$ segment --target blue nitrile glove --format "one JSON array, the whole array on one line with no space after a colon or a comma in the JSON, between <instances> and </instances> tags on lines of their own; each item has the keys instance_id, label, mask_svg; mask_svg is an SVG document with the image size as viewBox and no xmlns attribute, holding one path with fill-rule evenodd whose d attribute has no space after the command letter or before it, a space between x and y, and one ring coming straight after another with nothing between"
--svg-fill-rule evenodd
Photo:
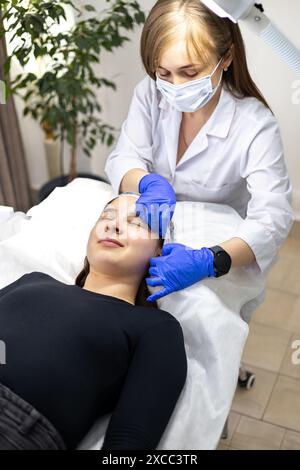
<instances>
[{"instance_id":1,"label":"blue nitrile glove","mask_svg":"<svg viewBox=\"0 0 300 470\"><path fill-rule=\"evenodd\" d=\"M154 301L172 292L180 290L193 284L207 277L217 277L213 266L214 256L211 250L206 247L199 249L193 249L178 243L171 243L163 245L162 256L151 258L149 272L152 277L146 279L148 286L160 286L164 287L160 291L156 292L147 298L147 301Z\"/></svg>"},{"instance_id":2,"label":"blue nitrile glove","mask_svg":"<svg viewBox=\"0 0 300 470\"><path fill-rule=\"evenodd\" d=\"M156 232L161 236L164 236L175 210L176 200L174 189L166 179L160 175L155 173L151 173L142 177L139 183L139 193L141 194L139 198L136 202L137 215L141 217L144 222L147 223L150 229Z\"/></svg>"}]
</instances>

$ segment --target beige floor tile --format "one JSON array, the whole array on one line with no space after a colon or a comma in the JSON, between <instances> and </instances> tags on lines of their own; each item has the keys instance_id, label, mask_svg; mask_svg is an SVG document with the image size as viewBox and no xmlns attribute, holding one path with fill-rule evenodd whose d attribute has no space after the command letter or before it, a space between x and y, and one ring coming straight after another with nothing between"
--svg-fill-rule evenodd
<instances>
[{"instance_id":1,"label":"beige floor tile","mask_svg":"<svg viewBox=\"0 0 300 470\"><path fill-rule=\"evenodd\" d=\"M232 411L229 413L228 422L228 435L227 439L221 439L220 442L221 443L227 446L229 446L234 432L237 426L240 419L240 415L239 414Z\"/></svg>"},{"instance_id":2,"label":"beige floor tile","mask_svg":"<svg viewBox=\"0 0 300 470\"><path fill-rule=\"evenodd\" d=\"M277 289L282 290L282 287L283 281L287 275L289 269L290 261L287 257L284 257L282 255L272 268L269 273L267 279L267 288L273 289Z\"/></svg>"},{"instance_id":3,"label":"beige floor tile","mask_svg":"<svg viewBox=\"0 0 300 470\"><path fill-rule=\"evenodd\" d=\"M223 444L220 442L216 450L228 450L228 446Z\"/></svg>"},{"instance_id":4,"label":"beige floor tile","mask_svg":"<svg viewBox=\"0 0 300 470\"><path fill-rule=\"evenodd\" d=\"M287 430L282 443L281 445L281 449L284 450L300 450L300 433L295 432L293 431L289 431Z\"/></svg>"},{"instance_id":5,"label":"beige floor tile","mask_svg":"<svg viewBox=\"0 0 300 470\"><path fill-rule=\"evenodd\" d=\"M257 323L251 322L250 325L249 335L243 353L243 362L272 372L278 372L284 357L289 341L292 336L290 332Z\"/></svg>"},{"instance_id":6,"label":"beige floor tile","mask_svg":"<svg viewBox=\"0 0 300 470\"><path fill-rule=\"evenodd\" d=\"M267 288L277 289L282 290L284 281L288 274L290 268L290 264L296 261L290 256L284 256L278 254L278 259L270 271L267 278Z\"/></svg>"},{"instance_id":7,"label":"beige floor tile","mask_svg":"<svg viewBox=\"0 0 300 470\"><path fill-rule=\"evenodd\" d=\"M247 390L237 387L232 406L232 411L255 418L260 419L263 415L277 377L277 374L248 365L244 363L245 367L256 375L256 380L252 389L251 390Z\"/></svg>"},{"instance_id":8,"label":"beige floor tile","mask_svg":"<svg viewBox=\"0 0 300 470\"><path fill-rule=\"evenodd\" d=\"M300 295L300 255L296 254L292 255L286 254L278 254L278 260L269 272L267 280L267 287L275 289L296 295Z\"/></svg>"},{"instance_id":9,"label":"beige floor tile","mask_svg":"<svg viewBox=\"0 0 300 470\"><path fill-rule=\"evenodd\" d=\"M283 255L300 256L300 238L289 236L287 240L285 242L280 249L278 253L279 255Z\"/></svg>"},{"instance_id":10,"label":"beige floor tile","mask_svg":"<svg viewBox=\"0 0 300 470\"><path fill-rule=\"evenodd\" d=\"M279 426L285 427L298 432L300 431L300 381L293 378L280 375L277 380L271 395L271 397L265 412L263 419L264 421L275 424Z\"/></svg>"},{"instance_id":11,"label":"beige floor tile","mask_svg":"<svg viewBox=\"0 0 300 470\"><path fill-rule=\"evenodd\" d=\"M270 326L292 332L300 332L300 297L293 294L289 294L284 292L271 289L266 289L266 297L264 302L255 312L251 320L251 324L253 322Z\"/></svg>"},{"instance_id":12,"label":"beige floor tile","mask_svg":"<svg viewBox=\"0 0 300 470\"><path fill-rule=\"evenodd\" d=\"M288 238L292 237L296 238L300 238L300 223L299 221L295 221L292 227Z\"/></svg>"},{"instance_id":13,"label":"beige floor tile","mask_svg":"<svg viewBox=\"0 0 300 470\"><path fill-rule=\"evenodd\" d=\"M289 293L295 294L299 296L300 294L300 256L294 257L290 256L288 257L290 262L290 266L286 273L286 275L283 280L282 290Z\"/></svg>"},{"instance_id":14,"label":"beige floor tile","mask_svg":"<svg viewBox=\"0 0 300 470\"><path fill-rule=\"evenodd\" d=\"M231 440L230 446L236 449L261 450L277 450L279 449L285 433L285 429L277 426L260 421L255 419L242 416Z\"/></svg>"},{"instance_id":15,"label":"beige floor tile","mask_svg":"<svg viewBox=\"0 0 300 470\"><path fill-rule=\"evenodd\" d=\"M295 309L294 310L295 318L294 322L295 326L294 332L299 332L300 330L298 327L298 324L300 316L300 295L298 295L296 299Z\"/></svg>"},{"instance_id":16,"label":"beige floor tile","mask_svg":"<svg viewBox=\"0 0 300 470\"><path fill-rule=\"evenodd\" d=\"M300 379L300 364L297 364L293 363L293 355L296 355L296 359L300 359L299 347L298 345L297 349L292 347L294 341L299 341L300 343L300 333L297 334L292 336L286 351L285 356L280 369L280 374L285 375L292 377L296 379Z\"/></svg>"}]
</instances>

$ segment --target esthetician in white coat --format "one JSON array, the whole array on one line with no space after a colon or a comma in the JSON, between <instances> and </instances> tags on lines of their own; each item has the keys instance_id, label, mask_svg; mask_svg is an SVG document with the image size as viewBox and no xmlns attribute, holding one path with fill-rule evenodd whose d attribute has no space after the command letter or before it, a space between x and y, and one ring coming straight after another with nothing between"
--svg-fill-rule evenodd
<instances>
[{"instance_id":1,"label":"esthetician in white coat","mask_svg":"<svg viewBox=\"0 0 300 470\"><path fill-rule=\"evenodd\" d=\"M243 41L239 27L227 18L220 18L205 7L200 0L159 0L153 7L145 22L141 38L141 56L147 75L135 86L128 115L123 124L117 145L108 157L105 170L115 192L133 191L141 193L138 203L149 208L151 203L168 204L173 210L176 200L202 201L231 205L243 219L232 240L224 240L216 247L203 247L199 250L190 249L180 244L165 244L161 257L152 258L147 284L162 287L147 300L154 300L208 277L218 277L227 273L231 267L241 266L256 262L261 271L265 271L273 261L279 248L288 235L294 220L294 215L291 205L292 188L287 172L280 133L276 119L249 74Z\"/></svg>"}]
</instances>

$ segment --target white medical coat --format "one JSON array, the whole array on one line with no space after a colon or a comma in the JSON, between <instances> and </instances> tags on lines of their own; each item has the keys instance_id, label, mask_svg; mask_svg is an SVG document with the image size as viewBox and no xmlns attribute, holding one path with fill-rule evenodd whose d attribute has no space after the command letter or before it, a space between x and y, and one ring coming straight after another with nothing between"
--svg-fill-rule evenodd
<instances>
[{"instance_id":1,"label":"white medical coat","mask_svg":"<svg viewBox=\"0 0 300 470\"><path fill-rule=\"evenodd\" d=\"M292 190L283 154L282 140L276 119L272 114L258 99L251 97L237 99L223 87L218 104L208 120L198 133L176 165L179 132L182 114L168 102L156 87L156 82L147 75L135 86L127 118L123 123L118 141L114 149L109 155L106 162L105 171L116 195L123 177L130 169L139 168L162 175L172 184L178 200L202 201L229 205L237 211L243 219L235 234L249 245L255 254L257 264L262 272L268 269L276 259L277 251L288 235L295 219L295 215L291 206ZM220 243L226 240L220 239Z\"/></svg>"}]
</instances>

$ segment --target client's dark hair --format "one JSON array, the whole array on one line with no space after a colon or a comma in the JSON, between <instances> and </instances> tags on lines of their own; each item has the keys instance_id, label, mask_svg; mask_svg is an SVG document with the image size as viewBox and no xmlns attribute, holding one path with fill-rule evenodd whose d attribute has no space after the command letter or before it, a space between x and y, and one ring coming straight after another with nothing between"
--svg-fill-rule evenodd
<instances>
[{"instance_id":1,"label":"client's dark hair","mask_svg":"<svg viewBox=\"0 0 300 470\"><path fill-rule=\"evenodd\" d=\"M157 301L151 302L146 301L147 297L151 295L148 288L145 278L148 277L148 270L149 266L148 265L142 280L138 288L135 300L135 305L158 308ZM80 271L76 278L75 283L78 287L83 287L88 274L90 270L90 265L87 258L85 256L83 269ZM159 245L161 249L164 242L164 238L159 238Z\"/></svg>"}]
</instances>

